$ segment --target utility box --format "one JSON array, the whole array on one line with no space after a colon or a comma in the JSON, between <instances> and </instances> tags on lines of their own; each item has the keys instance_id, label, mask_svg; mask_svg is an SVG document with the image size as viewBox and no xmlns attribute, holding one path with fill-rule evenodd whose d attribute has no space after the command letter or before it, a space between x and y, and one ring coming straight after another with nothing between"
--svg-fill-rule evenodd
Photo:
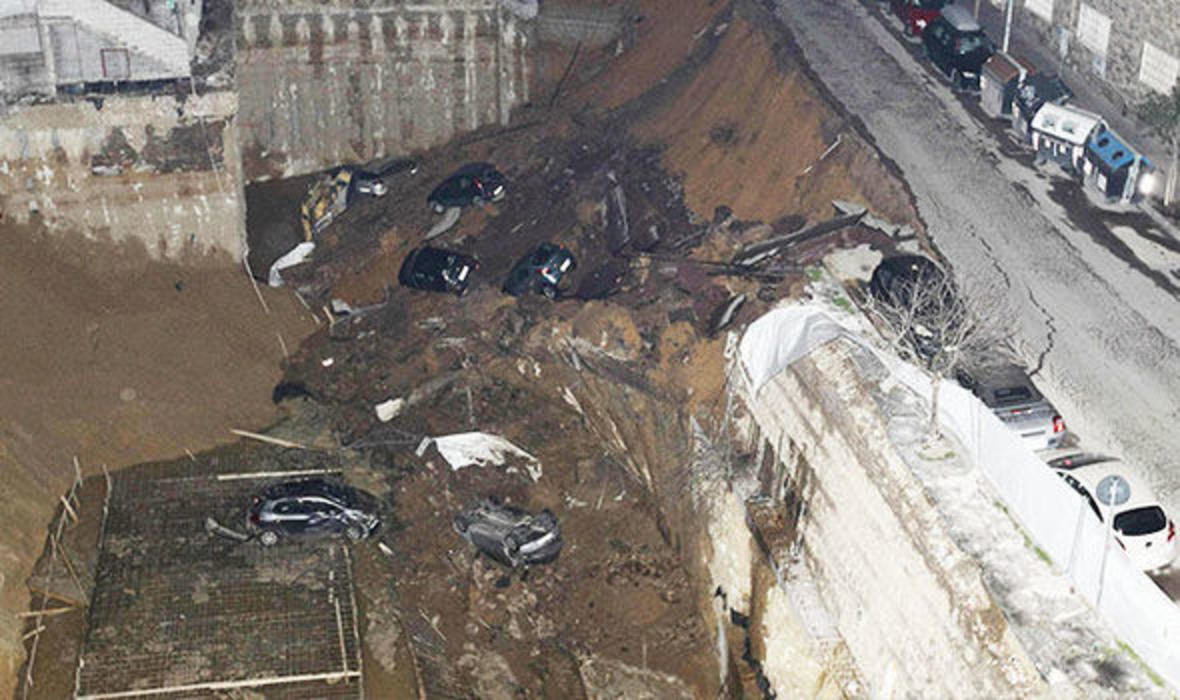
<instances>
[{"instance_id":1,"label":"utility box","mask_svg":"<svg viewBox=\"0 0 1180 700\"><path fill-rule=\"evenodd\" d=\"M1051 74L1029 73L1022 81L1016 93L1013 104L1013 117L1014 127L1026 143L1032 143L1031 122L1043 104L1065 105L1073 97L1073 93L1058 76Z\"/></svg>"},{"instance_id":2,"label":"utility box","mask_svg":"<svg viewBox=\"0 0 1180 700\"><path fill-rule=\"evenodd\" d=\"M1151 169L1150 163L1131 148L1111 130L1104 125L1095 131L1087 142L1083 169L1086 183L1094 187L1109 199L1125 202L1131 201L1136 195L1138 175Z\"/></svg>"},{"instance_id":3,"label":"utility box","mask_svg":"<svg viewBox=\"0 0 1180 700\"><path fill-rule=\"evenodd\" d=\"M1031 122L1030 129L1031 141L1039 162L1055 162L1068 172L1082 173L1087 142L1095 132L1106 127L1099 115L1069 106L1046 103L1037 112Z\"/></svg>"},{"instance_id":4,"label":"utility box","mask_svg":"<svg viewBox=\"0 0 1180 700\"><path fill-rule=\"evenodd\" d=\"M982 67L980 76L981 88L980 104L984 113L995 119L1011 119L1013 112L1013 105L1018 89L1029 73L1029 69L1016 59L1002 52L996 52Z\"/></svg>"}]
</instances>

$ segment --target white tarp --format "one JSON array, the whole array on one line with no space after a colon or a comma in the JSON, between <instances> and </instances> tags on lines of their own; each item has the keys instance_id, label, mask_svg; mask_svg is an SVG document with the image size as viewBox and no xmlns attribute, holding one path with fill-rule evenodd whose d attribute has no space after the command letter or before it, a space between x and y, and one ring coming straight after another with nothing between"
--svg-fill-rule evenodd
<instances>
[{"instance_id":1,"label":"white tarp","mask_svg":"<svg viewBox=\"0 0 1180 700\"><path fill-rule=\"evenodd\" d=\"M768 381L794 362L810 353L816 348L842 335L851 335L849 331L823 311L811 306L786 306L774 309L750 324L743 335L739 345L740 358L755 394Z\"/></svg>"},{"instance_id":2,"label":"white tarp","mask_svg":"<svg viewBox=\"0 0 1180 700\"><path fill-rule=\"evenodd\" d=\"M268 276L268 285L272 287L279 287L284 284L280 273L282 269L295 266L303 262L315 250L315 242L305 241L298 244L291 250L279 258L271 265Z\"/></svg>"},{"instance_id":3,"label":"white tarp","mask_svg":"<svg viewBox=\"0 0 1180 700\"><path fill-rule=\"evenodd\" d=\"M432 439L434 444L445 460L456 470L471 466L502 465L510 458L518 458L524 460L526 469L533 481L537 481L542 473L540 460L515 445L503 437L480 432L468 432L436 437Z\"/></svg>"},{"instance_id":4,"label":"white tarp","mask_svg":"<svg viewBox=\"0 0 1180 700\"><path fill-rule=\"evenodd\" d=\"M945 432L957 439L993 486L1008 511L1092 605L1118 637L1129 644L1138 656L1175 688L1180 688L1180 608L1132 563L1120 547L1111 544L1103 567L1103 550L1107 543L1107 532L1085 503L977 398L953 382L944 380L939 391L939 420ZM770 379L819 346L842 335L871 348L817 305L797 305L773 310L751 324L740 341L740 358L754 394ZM916 367L888 354L874 350L892 376L928 402L931 390L930 378Z\"/></svg>"}]
</instances>

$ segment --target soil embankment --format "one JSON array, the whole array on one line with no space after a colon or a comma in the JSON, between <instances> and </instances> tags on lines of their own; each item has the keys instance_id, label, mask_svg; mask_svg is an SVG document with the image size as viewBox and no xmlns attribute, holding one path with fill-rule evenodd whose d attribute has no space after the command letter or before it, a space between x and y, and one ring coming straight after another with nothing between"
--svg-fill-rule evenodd
<instances>
[{"instance_id":1,"label":"soil embankment","mask_svg":"<svg viewBox=\"0 0 1180 700\"><path fill-rule=\"evenodd\" d=\"M338 296L357 306L388 303L327 330L288 294L266 295L273 312L265 315L240 270L200 271L141 262L132 252L43 240L27 230L0 278L2 319L27 331L0 349L5 387L0 446L15 487L5 503L28 529L9 535L5 611L24 609L23 581L77 453L85 467L118 466L197 451L226 438L228 428L261 426L275 417L270 399L284 359L279 335L292 355L285 378L302 386L329 414L322 424L341 445L480 429L505 435L537 454L547 471L536 485L494 470L451 472L433 456L382 445L365 453L385 474L399 524L387 535L398 559L358 549L358 603L366 613L367 688L404 688L408 640L380 633L398 621L423 618L446 650L427 683L446 690L503 687L567 695L606 660L666 673L709 695L717 690L716 646L704 618L706 537L693 517L693 489L719 486L712 475L686 473L695 422L710 430L724 422L724 337L716 332L722 309L741 297L731 323L740 324L801 287L801 267L815 262L826 246L880 239L854 226L784 256L767 274L717 274L738 248L831 216L831 198L857 200L896 221L920 228L906 192L847 118L812 84L780 26L755 1L642 0L635 44L621 54L542 46L554 81L575 57L566 88L538 90L555 102L523 109L517 121L532 128L483 133L427 155L420 173L383 198L349 211L323 236L314 263L289 275L321 303ZM510 177L509 197L499 205L465 210L459 225L435 243L475 253L483 264L465 299L389 288L401 261L429 226L425 194L453 165L472 160L496 161ZM495 570L462 554L448 523L455 507L489 492L559 513L570 543L552 572L499 591ZM565 300L509 299L498 286L514 261L542 239L571 247L580 263ZM374 403L418 393L427 397L387 427L376 422ZM620 188L627 204L628 239L612 238L609 210Z\"/></svg>"},{"instance_id":2,"label":"soil embankment","mask_svg":"<svg viewBox=\"0 0 1180 700\"><path fill-rule=\"evenodd\" d=\"M5 329L0 347L0 463L5 488L0 498L0 514L5 524L0 541L0 694L6 694L23 659L22 626L13 614L30 606L25 581L40 550L58 498L74 477L73 457L77 456L85 474L99 473L103 464L112 470L138 462L183 456L229 440L231 428L263 425L275 418L270 392L281 374L284 342L291 351L317 324L291 295L262 290L271 312L265 313L241 269L226 262L191 266L153 262L144 250L0 223L6 253L0 260L0 321Z\"/></svg>"}]
</instances>

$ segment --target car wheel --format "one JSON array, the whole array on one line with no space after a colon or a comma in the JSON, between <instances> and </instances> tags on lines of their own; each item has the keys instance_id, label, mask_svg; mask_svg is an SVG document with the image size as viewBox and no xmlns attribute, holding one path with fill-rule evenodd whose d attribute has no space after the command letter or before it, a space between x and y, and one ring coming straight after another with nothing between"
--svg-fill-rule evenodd
<instances>
[{"instance_id":1,"label":"car wheel","mask_svg":"<svg viewBox=\"0 0 1180 700\"><path fill-rule=\"evenodd\" d=\"M279 536L277 532L273 530L264 530L258 537L259 541L262 545L267 547L274 546L279 540Z\"/></svg>"},{"instance_id":2,"label":"car wheel","mask_svg":"<svg viewBox=\"0 0 1180 700\"><path fill-rule=\"evenodd\" d=\"M546 284L542 286L541 291L544 296L552 300L556 300L558 296L558 291L555 286Z\"/></svg>"},{"instance_id":3,"label":"car wheel","mask_svg":"<svg viewBox=\"0 0 1180 700\"><path fill-rule=\"evenodd\" d=\"M440 201L433 200L429 203L432 210L437 214L441 214L445 213L446 209Z\"/></svg>"},{"instance_id":4,"label":"car wheel","mask_svg":"<svg viewBox=\"0 0 1180 700\"><path fill-rule=\"evenodd\" d=\"M950 73L950 77L951 83L953 89L961 89L962 85L962 78L960 72L956 69L952 69Z\"/></svg>"},{"instance_id":5,"label":"car wheel","mask_svg":"<svg viewBox=\"0 0 1180 700\"><path fill-rule=\"evenodd\" d=\"M521 563L519 559L520 555L520 543L515 535L509 534L504 537L503 544L503 550L506 557L513 567Z\"/></svg>"},{"instance_id":6,"label":"car wheel","mask_svg":"<svg viewBox=\"0 0 1180 700\"><path fill-rule=\"evenodd\" d=\"M346 529L345 534L349 541L354 542L354 543L364 539L366 533L364 529L357 525L352 525Z\"/></svg>"},{"instance_id":7,"label":"car wheel","mask_svg":"<svg viewBox=\"0 0 1180 700\"><path fill-rule=\"evenodd\" d=\"M903 20L903 35L908 38L912 38L916 36L911 22L907 20Z\"/></svg>"},{"instance_id":8,"label":"car wheel","mask_svg":"<svg viewBox=\"0 0 1180 700\"><path fill-rule=\"evenodd\" d=\"M468 518L461 514L460 515L456 515L453 521L453 528L458 534L463 535L466 533L470 525Z\"/></svg>"},{"instance_id":9,"label":"car wheel","mask_svg":"<svg viewBox=\"0 0 1180 700\"><path fill-rule=\"evenodd\" d=\"M481 197L477 195L473 197L471 205L481 207L485 204L485 200Z\"/></svg>"}]
</instances>

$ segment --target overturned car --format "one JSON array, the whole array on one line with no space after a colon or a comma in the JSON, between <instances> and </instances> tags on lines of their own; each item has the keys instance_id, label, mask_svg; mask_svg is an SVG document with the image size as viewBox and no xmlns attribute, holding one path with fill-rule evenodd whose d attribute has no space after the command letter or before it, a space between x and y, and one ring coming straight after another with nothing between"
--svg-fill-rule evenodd
<instances>
[{"instance_id":1,"label":"overturned car","mask_svg":"<svg viewBox=\"0 0 1180 700\"><path fill-rule=\"evenodd\" d=\"M555 515L547 509L534 516L520 509L485 499L468 507L454 517L453 526L456 532L480 551L503 565L513 568L551 562L557 558L563 545L559 524Z\"/></svg>"}]
</instances>

